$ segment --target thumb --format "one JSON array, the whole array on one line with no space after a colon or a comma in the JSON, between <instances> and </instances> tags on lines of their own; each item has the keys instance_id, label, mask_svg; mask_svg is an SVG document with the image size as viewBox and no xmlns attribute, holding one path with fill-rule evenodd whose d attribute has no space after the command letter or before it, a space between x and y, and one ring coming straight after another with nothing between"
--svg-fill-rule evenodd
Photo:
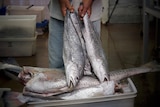
<instances>
[{"instance_id":1,"label":"thumb","mask_svg":"<svg viewBox=\"0 0 160 107\"><path fill-rule=\"evenodd\" d=\"M89 8L87 11L88 17L90 17L92 12L91 10L93 9Z\"/></svg>"},{"instance_id":2,"label":"thumb","mask_svg":"<svg viewBox=\"0 0 160 107\"><path fill-rule=\"evenodd\" d=\"M84 17L85 13L86 15L87 9L84 5L80 15L82 17Z\"/></svg>"},{"instance_id":3,"label":"thumb","mask_svg":"<svg viewBox=\"0 0 160 107\"><path fill-rule=\"evenodd\" d=\"M71 12L74 12L74 7L68 2L66 5L67 9Z\"/></svg>"}]
</instances>

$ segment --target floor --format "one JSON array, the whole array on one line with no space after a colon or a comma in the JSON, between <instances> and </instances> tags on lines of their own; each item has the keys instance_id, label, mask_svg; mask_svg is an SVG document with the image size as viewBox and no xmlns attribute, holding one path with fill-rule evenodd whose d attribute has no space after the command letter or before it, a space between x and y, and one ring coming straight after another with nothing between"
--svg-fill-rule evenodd
<instances>
[{"instance_id":1,"label":"floor","mask_svg":"<svg viewBox=\"0 0 160 107\"><path fill-rule=\"evenodd\" d=\"M142 41L143 41L141 33L142 31L142 25L140 24L109 24L107 25L102 25L102 33L101 38L103 47L105 51L108 61L109 65L109 69L110 71L115 70L129 68L136 67L141 65L142 53ZM152 107L157 105L160 100L160 73L145 73L147 74L142 74L135 76L131 77L137 89L137 95L135 98L134 106L137 107ZM48 67L48 52L47 47L48 33L46 32L42 35L38 35L37 42L36 54L32 56L24 57L15 57L15 59L20 66L30 66L45 67L43 68ZM21 92L23 87L20 83L15 80L13 80L1 75L0 87L6 87L10 88L14 91L16 91ZM151 42L149 46L150 46L150 50L152 50L154 46L154 36L150 37ZM149 51L150 56L151 56L149 60L152 60L152 51Z\"/></svg>"}]
</instances>

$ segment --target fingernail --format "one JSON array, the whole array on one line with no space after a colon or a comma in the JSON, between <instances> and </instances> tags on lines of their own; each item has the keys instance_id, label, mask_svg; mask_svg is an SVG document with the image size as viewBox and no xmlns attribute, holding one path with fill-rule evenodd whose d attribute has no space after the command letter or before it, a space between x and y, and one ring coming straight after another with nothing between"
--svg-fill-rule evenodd
<instances>
[{"instance_id":1,"label":"fingernail","mask_svg":"<svg viewBox=\"0 0 160 107\"><path fill-rule=\"evenodd\" d=\"M84 17L84 14L81 14L81 17Z\"/></svg>"}]
</instances>

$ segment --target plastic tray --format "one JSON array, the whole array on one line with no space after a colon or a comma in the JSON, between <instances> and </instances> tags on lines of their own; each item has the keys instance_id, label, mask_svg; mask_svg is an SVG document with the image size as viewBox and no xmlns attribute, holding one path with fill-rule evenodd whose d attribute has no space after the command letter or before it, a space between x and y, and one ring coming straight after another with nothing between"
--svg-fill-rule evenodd
<instances>
[{"instance_id":1,"label":"plastic tray","mask_svg":"<svg viewBox=\"0 0 160 107\"><path fill-rule=\"evenodd\" d=\"M7 11L9 15L36 15L37 16L36 21L37 22L42 22L45 18L44 11L45 7L43 6L32 6L34 5L28 6L22 6L14 5L11 5L7 6Z\"/></svg>"},{"instance_id":2,"label":"plastic tray","mask_svg":"<svg viewBox=\"0 0 160 107\"><path fill-rule=\"evenodd\" d=\"M15 37L22 38L33 37L35 36L36 28L36 15L4 15L0 16L0 38L6 38L10 37L8 38L12 37L17 38Z\"/></svg>"},{"instance_id":3,"label":"plastic tray","mask_svg":"<svg viewBox=\"0 0 160 107\"><path fill-rule=\"evenodd\" d=\"M36 52L36 40L37 36L29 38L1 38L0 41L0 57L4 57L17 56L31 56L35 54Z\"/></svg>"}]
</instances>

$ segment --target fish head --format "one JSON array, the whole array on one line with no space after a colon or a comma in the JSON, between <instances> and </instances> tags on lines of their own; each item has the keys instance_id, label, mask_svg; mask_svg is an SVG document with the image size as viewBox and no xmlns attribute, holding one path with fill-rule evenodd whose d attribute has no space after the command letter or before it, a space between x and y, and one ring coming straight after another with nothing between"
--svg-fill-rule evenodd
<instances>
[{"instance_id":1,"label":"fish head","mask_svg":"<svg viewBox=\"0 0 160 107\"><path fill-rule=\"evenodd\" d=\"M18 74L18 77L23 84L25 84L39 71L37 71L33 69L31 68L33 67L30 67L24 66L22 71Z\"/></svg>"},{"instance_id":2,"label":"fish head","mask_svg":"<svg viewBox=\"0 0 160 107\"><path fill-rule=\"evenodd\" d=\"M78 68L75 64L71 63L72 64L68 64L67 68L66 66L66 71L69 71L67 72L66 72L66 76L68 87L72 88L77 86L78 83L80 79L81 75L81 73L79 69L76 68Z\"/></svg>"},{"instance_id":3,"label":"fish head","mask_svg":"<svg viewBox=\"0 0 160 107\"><path fill-rule=\"evenodd\" d=\"M79 76L78 75L76 76L73 75L75 74L71 75L67 78L67 83L69 88L73 88L77 86L79 80Z\"/></svg>"},{"instance_id":4,"label":"fish head","mask_svg":"<svg viewBox=\"0 0 160 107\"><path fill-rule=\"evenodd\" d=\"M99 69L95 71L93 68L93 71L99 80L100 82L109 81L110 79L110 77L108 73L107 74L107 69L104 65L103 67L103 64L100 64L100 66L96 66L98 65L94 66L97 68L95 69Z\"/></svg>"}]
</instances>

